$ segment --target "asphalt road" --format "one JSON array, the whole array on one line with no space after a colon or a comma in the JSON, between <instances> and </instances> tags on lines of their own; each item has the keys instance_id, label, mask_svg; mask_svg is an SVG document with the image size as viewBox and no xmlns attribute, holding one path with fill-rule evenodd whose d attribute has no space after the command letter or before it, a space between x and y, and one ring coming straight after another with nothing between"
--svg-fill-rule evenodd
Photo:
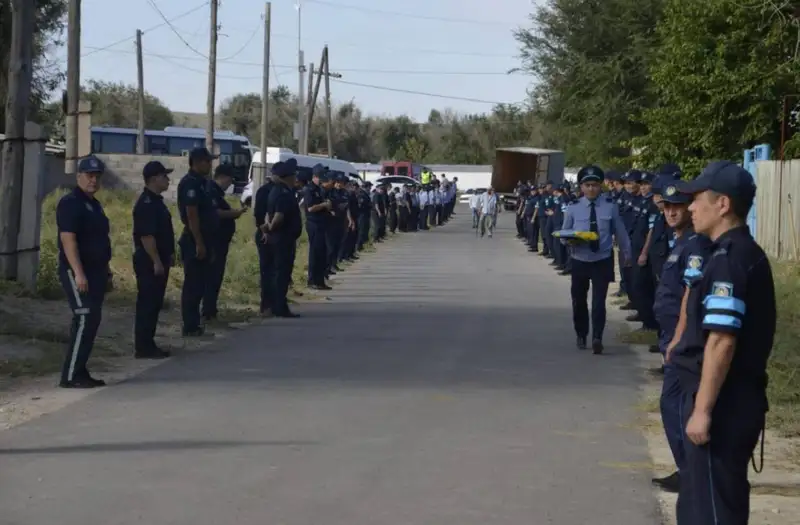
<instances>
[{"instance_id":1,"label":"asphalt road","mask_svg":"<svg viewBox=\"0 0 800 525\"><path fill-rule=\"evenodd\" d=\"M449 224L435 231L405 234L383 245L340 278L328 302L297 306L303 318L275 321L234 334L204 353L175 358L125 383L101 390L64 409L0 434L0 525L134 525L545 525L646 525L658 523L655 500L642 465L648 461L644 441L634 429L639 376L632 354L607 340L608 355L594 356L574 348L567 282L513 239L510 215L501 216L501 227L494 239L476 239L464 210Z\"/></svg>"}]
</instances>

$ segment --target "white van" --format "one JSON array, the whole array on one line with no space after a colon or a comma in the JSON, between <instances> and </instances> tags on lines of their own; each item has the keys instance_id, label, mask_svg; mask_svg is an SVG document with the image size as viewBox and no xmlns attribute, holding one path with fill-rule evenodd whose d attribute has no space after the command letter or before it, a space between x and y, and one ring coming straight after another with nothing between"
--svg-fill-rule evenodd
<instances>
[{"instance_id":1,"label":"white van","mask_svg":"<svg viewBox=\"0 0 800 525\"><path fill-rule=\"evenodd\" d=\"M284 162L292 158L296 159L298 166L298 173L305 173L310 178L314 165L321 164L327 167L332 174L345 174L352 179L362 180L356 168L349 162L339 159L296 154L290 149L268 147L266 158L266 169L268 170L278 162ZM252 156L249 174L249 181L241 195L241 203L251 200L253 193L253 177L255 169L262 169L262 151L255 151Z\"/></svg>"}]
</instances>

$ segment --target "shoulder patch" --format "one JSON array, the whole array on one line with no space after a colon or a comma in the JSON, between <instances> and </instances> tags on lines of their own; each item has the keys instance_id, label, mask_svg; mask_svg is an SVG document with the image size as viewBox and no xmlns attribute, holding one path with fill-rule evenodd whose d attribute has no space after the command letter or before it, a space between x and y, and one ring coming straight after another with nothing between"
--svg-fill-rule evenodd
<instances>
[{"instance_id":1,"label":"shoulder patch","mask_svg":"<svg viewBox=\"0 0 800 525\"><path fill-rule=\"evenodd\" d=\"M673 263L678 261L679 259L679 255L677 254L672 254L668 257L667 261Z\"/></svg>"},{"instance_id":2,"label":"shoulder patch","mask_svg":"<svg viewBox=\"0 0 800 525\"><path fill-rule=\"evenodd\" d=\"M715 257L723 255L725 255L728 253L726 248L719 248L714 252L712 256Z\"/></svg>"},{"instance_id":3,"label":"shoulder patch","mask_svg":"<svg viewBox=\"0 0 800 525\"><path fill-rule=\"evenodd\" d=\"M149 196L145 196L143 200L144 203L146 204L150 204L151 202L151 198Z\"/></svg>"},{"instance_id":4,"label":"shoulder patch","mask_svg":"<svg viewBox=\"0 0 800 525\"><path fill-rule=\"evenodd\" d=\"M192 198L194 198L197 194L195 190L194 189L191 189L187 190L187 197Z\"/></svg>"},{"instance_id":5,"label":"shoulder patch","mask_svg":"<svg viewBox=\"0 0 800 525\"><path fill-rule=\"evenodd\" d=\"M733 295L733 283L717 281L712 284L711 295L723 297L729 297Z\"/></svg>"}]
</instances>

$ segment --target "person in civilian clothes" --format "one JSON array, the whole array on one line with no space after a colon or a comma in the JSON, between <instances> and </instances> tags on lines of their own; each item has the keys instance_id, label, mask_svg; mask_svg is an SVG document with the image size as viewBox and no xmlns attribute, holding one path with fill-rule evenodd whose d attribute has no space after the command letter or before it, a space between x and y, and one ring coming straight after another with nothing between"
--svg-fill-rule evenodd
<instances>
[{"instance_id":1,"label":"person in civilian clothes","mask_svg":"<svg viewBox=\"0 0 800 525\"><path fill-rule=\"evenodd\" d=\"M591 321L592 349L594 354L601 354L604 349L602 340L606 322L606 298L609 284L614 281L613 241L615 238L623 254L624 264L630 264L631 252L630 241L617 209L610 198L600 198L604 176L602 170L598 167L589 165L583 168L576 174L584 196L568 207L563 228L594 232L598 234L599 240L582 243L573 243L571 250L572 263L571 282L571 291L574 327L577 337L577 345L579 349L586 349L589 332L589 311L587 307L587 296L591 284L592 296Z\"/></svg>"},{"instance_id":2,"label":"person in civilian clothes","mask_svg":"<svg viewBox=\"0 0 800 525\"><path fill-rule=\"evenodd\" d=\"M105 168L101 160L93 155L80 160L78 164L77 187L62 198L57 205L56 220L58 231L59 267L58 272L60 281L73 314L69 342L61 372L60 388L92 388L106 385L104 381L91 376L87 368L94 342L102 317L102 308L105 294L111 282L109 265L111 258L110 226L101 204L95 197L99 187L99 180Z\"/></svg>"},{"instance_id":3,"label":"person in civilian clothes","mask_svg":"<svg viewBox=\"0 0 800 525\"><path fill-rule=\"evenodd\" d=\"M168 189L170 183L169 174L174 171L165 167L161 162L151 161L144 166L143 173L145 187L133 208L133 241L134 245L133 264L137 285L134 338L135 359L161 359L169 357L170 353L157 346L154 339L160 312L163 307L170 269L174 265L175 239L171 214L163 199L162 193Z\"/></svg>"},{"instance_id":4,"label":"person in civilian clothes","mask_svg":"<svg viewBox=\"0 0 800 525\"><path fill-rule=\"evenodd\" d=\"M219 164L214 171L214 178L208 182L208 189L217 212L219 224L217 233L212 240L214 257L209 261L209 277L205 289L202 306L202 314L205 322L211 322L217 318L218 312L218 300L224 277L230 245L236 230L236 220L248 211L248 207L244 206L234 210L225 198L226 191L233 184L234 176L234 169L232 164Z\"/></svg>"}]
</instances>

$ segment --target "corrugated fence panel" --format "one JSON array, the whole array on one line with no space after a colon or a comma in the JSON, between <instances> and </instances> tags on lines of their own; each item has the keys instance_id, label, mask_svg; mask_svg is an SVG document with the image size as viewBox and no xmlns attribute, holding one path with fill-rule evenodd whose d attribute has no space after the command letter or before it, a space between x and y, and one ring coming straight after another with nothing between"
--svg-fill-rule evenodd
<instances>
[{"instance_id":1,"label":"corrugated fence panel","mask_svg":"<svg viewBox=\"0 0 800 525\"><path fill-rule=\"evenodd\" d=\"M756 196L758 213L755 236L757 241L769 255L778 256L780 234L779 229L779 214L780 190L779 167L777 162L767 161L757 162L756 168L757 174L756 179L757 189Z\"/></svg>"}]
</instances>

